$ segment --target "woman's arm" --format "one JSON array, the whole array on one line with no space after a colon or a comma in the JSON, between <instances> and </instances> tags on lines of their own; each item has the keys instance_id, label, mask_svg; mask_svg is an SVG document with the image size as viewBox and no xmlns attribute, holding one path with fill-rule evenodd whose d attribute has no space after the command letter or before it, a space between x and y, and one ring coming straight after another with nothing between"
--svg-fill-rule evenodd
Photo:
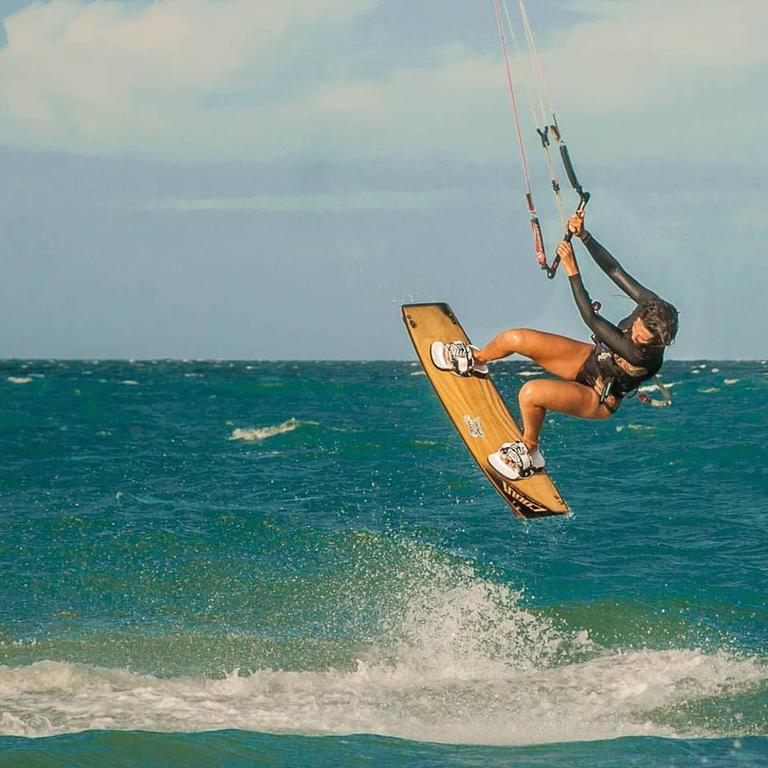
<instances>
[{"instance_id":1,"label":"woman's arm","mask_svg":"<svg viewBox=\"0 0 768 768\"><path fill-rule=\"evenodd\" d=\"M583 212L570 217L568 225L569 230L583 242L595 262L619 288L637 303L657 298L656 294L645 287L628 274L612 254L593 237L584 227Z\"/></svg>"},{"instance_id":2,"label":"woman's arm","mask_svg":"<svg viewBox=\"0 0 768 768\"><path fill-rule=\"evenodd\" d=\"M557 252L560 256L562 264L568 276L575 302L584 322L592 332L596 339L603 342L633 365L640 365L644 362L638 355L638 351L632 341L616 326L596 313L592 305L591 299L583 284L576 262L572 247L563 240L558 247Z\"/></svg>"}]
</instances>

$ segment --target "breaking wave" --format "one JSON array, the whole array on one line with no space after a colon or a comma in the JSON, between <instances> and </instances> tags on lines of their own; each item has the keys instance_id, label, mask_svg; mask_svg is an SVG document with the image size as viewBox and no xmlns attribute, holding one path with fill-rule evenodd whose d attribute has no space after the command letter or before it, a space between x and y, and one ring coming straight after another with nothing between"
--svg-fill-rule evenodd
<instances>
[{"instance_id":1,"label":"breaking wave","mask_svg":"<svg viewBox=\"0 0 768 768\"><path fill-rule=\"evenodd\" d=\"M258 442L279 435L296 430L301 426L310 425L316 425L318 422L304 421L300 421L294 418L291 418L277 425L263 427L249 428L235 428L230 435L229 440L239 440L247 442Z\"/></svg>"},{"instance_id":2,"label":"breaking wave","mask_svg":"<svg viewBox=\"0 0 768 768\"><path fill-rule=\"evenodd\" d=\"M351 569L344 582L353 592L376 585L377 600L389 607L375 634L346 664L332 668L232 670L221 676L160 676L119 669L48 660L17 667L0 667L0 732L5 735L44 736L94 729L188 732L234 729L272 733L343 735L365 733L434 742L497 745L511 745L606 739L637 735L692 738L734 734L733 721L721 716L723 701L765 690L768 672L763 662L722 651L708 653L695 649L639 650L601 647L592 642L586 630L570 631L523 604L519 591L477 575L471 567L424 548L414 551L380 578ZM758 726L745 721L737 728L742 736ZM721 704L710 712L708 703L718 698ZM348 610L356 602L346 596Z\"/></svg>"}]
</instances>

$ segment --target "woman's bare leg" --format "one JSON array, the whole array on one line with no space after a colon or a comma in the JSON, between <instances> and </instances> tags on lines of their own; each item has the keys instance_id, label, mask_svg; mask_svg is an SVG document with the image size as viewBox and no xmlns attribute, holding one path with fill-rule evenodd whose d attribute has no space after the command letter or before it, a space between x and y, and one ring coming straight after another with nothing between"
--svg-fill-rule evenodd
<instances>
[{"instance_id":1,"label":"woman's bare leg","mask_svg":"<svg viewBox=\"0 0 768 768\"><path fill-rule=\"evenodd\" d=\"M529 329L511 329L502 332L495 337L484 347L473 354L477 363L485 363L502 358L514 353L520 354L529 358L549 372L562 378L573 380L594 346L560 335Z\"/></svg>"},{"instance_id":2,"label":"woman's bare leg","mask_svg":"<svg viewBox=\"0 0 768 768\"><path fill-rule=\"evenodd\" d=\"M540 432L547 410L551 410L586 419L606 419L612 415L606 406L600 403L599 395L593 388L571 381L561 381L545 379L536 379L525 383L520 390L518 397L524 428L523 440L530 450L538 445Z\"/></svg>"},{"instance_id":3,"label":"woman's bare leg","mask_svg":"<svg viewBox=\"0 0 768 768\"><path fill-rule=\"evenodd\" d=\"M530 450L538 446L540 432L547 412L551 410L587 419L607 419L612 413L601 402L598 394L593 388L573 382L594 346L564 336L531 329L511 329L501 332L484 347L473 354L477 363L485 363L517 353L529 358L550 373L568 381L539 379L526 382L520 390L518 398L524 427L523 440Z\"/></svg>"}]
</instances>

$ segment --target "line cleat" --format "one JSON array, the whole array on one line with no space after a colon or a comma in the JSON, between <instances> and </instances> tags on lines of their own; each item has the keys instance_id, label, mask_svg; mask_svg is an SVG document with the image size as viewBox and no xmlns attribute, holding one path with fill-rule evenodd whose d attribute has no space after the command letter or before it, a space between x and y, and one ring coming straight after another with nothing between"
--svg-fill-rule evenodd
<instances>
[{"instance_id":1,"label":"line cleat","mask_svg":"<svg viewBox=\"0 0 768 768\"><path fill-rule=\"evenodd\" d=\"M488 461L491 467L505 478L512 480L519 480L532 476L535 472L543 470L545 466L545 460L538 447L531 452L522 440L502 444L498 452L488 455Z\"/></svg>"},{"instance_id":2,"label":"line cleat","mask_svg":"<svg viewBox=\"0 0 768 768\"><path fill-rule=\"evenodd\" d=\"M474 359L474 351L479 348L461 341L449 342L436 341L431 344L430 353L433 364L438 368L452 373L461 377L478 376L483 377L488 375L489 371L487 364L477 364Z\"/></svg>"}]
</instances>

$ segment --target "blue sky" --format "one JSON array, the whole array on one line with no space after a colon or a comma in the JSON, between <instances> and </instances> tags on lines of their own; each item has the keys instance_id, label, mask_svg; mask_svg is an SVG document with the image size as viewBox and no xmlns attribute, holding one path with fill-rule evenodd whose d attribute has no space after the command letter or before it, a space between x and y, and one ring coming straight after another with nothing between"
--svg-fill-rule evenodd
<instances>
[{"instance_id":1,"label":"blue sky","mask_svg":"<svg viewBox=\"0 0 768 768\"><path fill-rule=\"evenodd\" d=\"M0 357L409 358L412 354L399 318L399 304L408 301L448 300L478 343L504 326L538 327L586 339L563 275L550 284L536 268L524 206L515 139L490 0L305 0L299 4L260 0L48 0L4 0L0 57ZM540 0L529 8L558 115L583 184L592 192L587 226L642 280L681 307L682 329L672 355L681 358L764 358L768 356L764 302L768 286L764 261L768 59L761 35L768 26L768 5L760 0ZM551 251L560 233L536 144L529 140L529 156L535 164L536 197ZM615 320L631 308L578 250L587 287ZM524 63L515 59L515 77L526 82Z\"/></svg>"}]
</instances>

